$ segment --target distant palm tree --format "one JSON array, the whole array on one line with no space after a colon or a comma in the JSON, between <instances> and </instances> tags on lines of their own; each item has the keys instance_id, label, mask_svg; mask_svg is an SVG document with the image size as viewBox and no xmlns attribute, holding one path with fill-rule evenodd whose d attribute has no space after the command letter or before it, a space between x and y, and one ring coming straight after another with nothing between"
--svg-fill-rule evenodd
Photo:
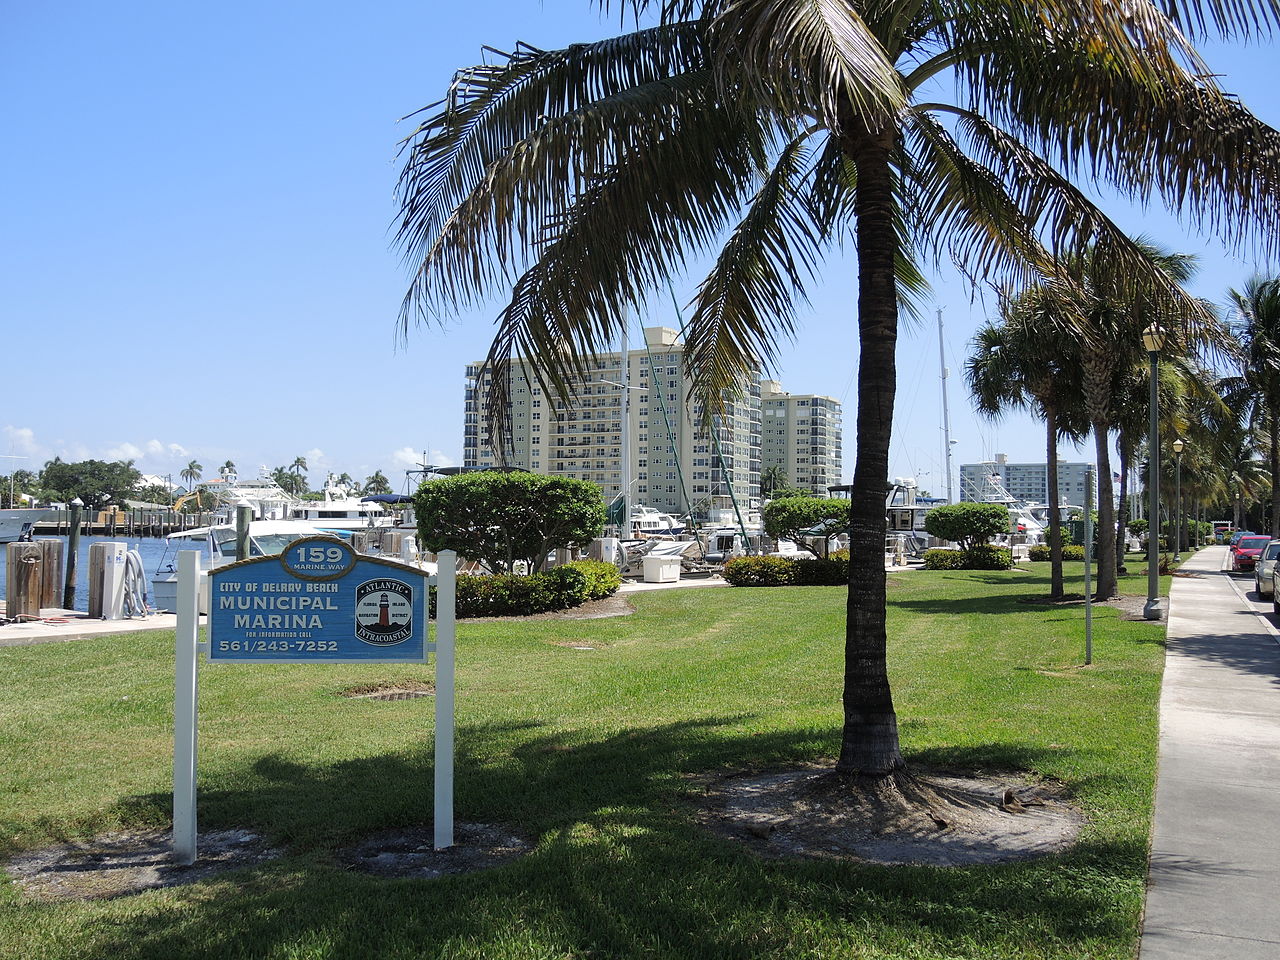
<instances>
[{"instance_id":1,"label":"distant palm tree","mask_svg":"<svg viewBox=\"0 0 1280 960\"><path fill-rule=\"evenodd\" d=\"M201 479L203 467L198 461L192 460L188 464L179 474L190 491L193 488L195 483Z\"/></svg>"},{"instance_id":2,"label":"distant palm tree","mask_svg":"<svg viewBox=\"0 0 1280 960\"><path fill-rule=\"evenodd\" d=\"M1241 373L1227 384L1227 402L1241 412L1248 422L1264 436L1268 452L1268 470L1271 488L1270 533L1273 538L1280 538L1280 278L1252 277L1241 291L1228 290L1229 306L1234 316L1232 327L1241 344Z\"/></svg>"},{"instance_id":3,"label":"distant palm tree","mask_svg":"<svg viewBox=\"0 0 1280 960\"><path fill-rule=\"evenodd\" d=\"M998 420L1008 409L1029 409L1045 423L1051 574L1050 597L1057 600L1064 595L1061 519L1058 466L1058 444L1059 438L1082 439L1089 433L1080 402L1080 368L1076 343L1042 315L1044 306L1034 290L1020 296L1003 298L1000 324L983 326L975 335L973 352L966 363L965 377L979 413Z\"/></svg>"},{"instance_id":4,"label":"distant palm tree","mask_svg":"<svg viewBox=\"0 0 1280 960\"><path fill-rule=\"evenodd\" d=\"M229 459L222 465L220 472L223 474L233 474L237 472L235 463Z\"/></svg>"},{"instance_id":5,"label":"distant palm tree","mask_svg":"<svg viewBox=\"0 0 1280 960\"><path fill-rule=\"evenodd\" d=\"M374 474L365 479L364 490L366 494L386 494L392 491L391 484L381 470L377 470Z\"/></svg>"},{"instance_id":6,"label":"distant palm tree","mask_svg":"<svg viewBox=\"0 0 1280 960\"><path fill-rule=\"evenodd\" d=\"M297 456L288 469L294 472L297 479L294 486L294 492L300 494L306 491L308 486L304 475L308 468L307 462L304 456Z\"/></svg>"}]
</instances>

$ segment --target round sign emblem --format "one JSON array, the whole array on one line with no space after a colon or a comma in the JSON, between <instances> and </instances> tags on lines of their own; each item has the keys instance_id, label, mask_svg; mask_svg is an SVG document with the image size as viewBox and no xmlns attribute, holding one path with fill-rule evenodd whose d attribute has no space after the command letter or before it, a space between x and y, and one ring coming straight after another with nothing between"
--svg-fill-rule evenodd
<instances>
[{"instance_id":1,"label":"round sign emblem","mask_svg":"<svg viewBox=\"0 0 1280 960\"><path fill-rule=\"evenodd\" d=\"M395 579L381 578L362 583L356 588L355 635L361 641L380 646L385 646L400 643L410 638L413 632L413 590L409 584Z\"/></svg>"},{"instance_id":2,"label":"round sign emblem","mask_svg":"<svg viewBox=\"0 0 1280 960\"><path fill-rule=\"evenodd\" d=\"M298 578L310 580L328 580L340 578L352 570L356 564L357 556L349 544L332 537L319 536L303 538L293 542L280 554L280 562L288 573Z\"/></svg>"}]
</instances>

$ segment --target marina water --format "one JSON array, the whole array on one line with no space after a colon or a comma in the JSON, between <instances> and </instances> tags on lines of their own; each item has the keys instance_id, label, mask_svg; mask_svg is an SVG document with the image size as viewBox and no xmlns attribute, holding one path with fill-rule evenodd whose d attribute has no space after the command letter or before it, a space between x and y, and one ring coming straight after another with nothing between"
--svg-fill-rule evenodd
<instances>
[{"instance_id":1,"label":"marina water","mask_svg":"<svg viewBox=\"0 0 1280 960\"><path fill-rule=\"evenodd\" d=\"M140 553L146 577L145 587L149 604L153 604L151 580L156 574L162 563L167 567L170 562L176 567L176 554L179 543L182 549L194 549L197 543L190 541L181 541L170 544L159 538L132 538L97 536L81 536L79 543L76 590L74 609L85 613L88 608L89 547L96 542L123 542ZM7 587L6 550L4 545L0 545L0 599L4 599ZM63 537L38 537L37 540L54 539L62 541L64 570L68 538ZM62 607L62 599L60 595L54 602L45 601L45 607ZM201 548L202 564L208 565L208 549Z\"/></svg>"}]
</instances>

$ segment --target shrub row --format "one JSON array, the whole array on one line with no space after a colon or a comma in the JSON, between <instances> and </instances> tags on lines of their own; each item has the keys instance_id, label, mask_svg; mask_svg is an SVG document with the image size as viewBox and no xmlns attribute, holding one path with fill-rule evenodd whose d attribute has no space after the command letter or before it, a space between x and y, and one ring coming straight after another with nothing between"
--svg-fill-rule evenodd
<instances>
[{"instance_id":1,"label":"shrub row","mask_svg":"<svg viewBox=\"0 0 1280 960\"><path fill-rule=\"evenodd\" d=\"M1009 549L990 545L979 545L963 551L937 549L927 550L924 555L924 569L929 570L1007 570L1013 567L1012 553Z\"/></svg>"},{"instance_id":2,"label":"shrub row","mask_svg":"<svg viewBox=\"0 0 1280 960\"><path fill-rule=\"evenodd\" d=\"M828 558L801 558L766 556L745 556L732 558L724 567L724 577L732 586L835 586L848 584L849 575L849 554L847 550L832 552Z\"/></svg>"},{"instance_id":3,"label":"shrub row","mask_svg":"<svg viewBox=\"0 0 1280 960\"><path fill-rule=\"evenodd\" d=\"M513 575L482 576L461 574L457 577L456 606L458 618L493 616L522 616L575 607L589 601L611 596L621 585L621 575L613 564L599 561L575 561L544 572L525 576ZM431 598L432 617L435 615L435 591L433 587Z\"/></svg>"},{"instance_id":4,"label":"shrub row","mask_svg":"<svg viewBox=\"0 0 1280 960\"><path fill-rule=\"evenodd\" d=\"M1062 547L1063 561L1084 561L1084 545L1067 544ZM1051 547L1045 544L1038 544L1030 547L1029 552L1029 560L1034 561L1050 561Z\"/></svg>"}]
</instances>

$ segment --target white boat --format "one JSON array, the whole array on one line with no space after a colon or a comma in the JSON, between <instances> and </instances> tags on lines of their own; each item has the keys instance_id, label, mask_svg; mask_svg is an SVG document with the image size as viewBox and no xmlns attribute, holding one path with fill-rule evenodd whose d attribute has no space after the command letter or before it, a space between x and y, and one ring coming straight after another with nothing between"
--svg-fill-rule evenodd
<instances>
[{"instance_id":1,"label":"white boat","mask_svg":"<svg viewBox=\"0 0 1280 960\"><path fill-rule=\"evenodd\" d=\"M223 470L218 478L197 484L195 489L177 502L175 510L186 501L199 496L202 509L216 510L228 522L234 522L234 507L243 501L253 506L255 520L278 520L288 518L290 509L301 501L278 485L264 464L256 479L241 479L235 471Z\"/></svg>"},{"instance_id":2,"label":"white boat","mask_svg":"<svg viewBox=\"0 0 1280 960\"><path fill-rule=\"evenodd\" d=\"M289 506L285 515L287 519L305 521L330 528L353 531L378 526L391 526L397 522L397 516L385 508L383 504L358 497L345 484L339 483L334 475L329 474L323 487L321 500L296 500Z\"/></svg>"},{"instance_id":3,"label":"white boat","mask_svg":"<svg viewBox=\"0 0 1280 960\"><path fill-rule=\"evenodd\" d=\"M166 538L167 548L152 579L153 603L157 610L176 610L177 590L177 551L183 549L199 549L202 553L202 580L200 613L207 613L208 599L204 573L236 561L236 527L232 524L216 524L178 532ZM294 541L306 537L326 535L339 537L350 542L354 531L309 521L287 520L254 520L249 523L249 557L278 556ZM418 567L429 575L436 572L435 563L426 560L418 561L415 542L411 539L405 542L403 555L392 558ZM373 554L386 558L386 554L378 552Z\"/></svg>"},{"instance_id":4,"label":"white boat","mask_svg":"<svg viewBox=\"0 0 1280 960\"><path fill-rule=\"evenodd\" d=\"M13 508L15 509L0 509L0 544L30 540L35 524L52 512L46 509Z\"/></svg>"},{"instance_id":5,"label":"white boat","mask_svg":"<svg viewBox=\"0 0 1280 960\"><path fill-rule=\"evenodd\" d=\"M1007 538L1011 545L1018 541L1028 544L1037 544L1044 541L1047 530L1047 507L1043 507L1042 519L1037 517L1034 510L1043 506L1015 498L1005 487L1001 475L993 470L986 475L981 485L971 484L966 493L970 499L976 502L998 504L1005 507L1009 515L1009 527Z\"/></svg>"},{"instance_id":6,"label":"white boat","mask_svg":"<svg viewBox=\"0 0 1280 960\"><path fill-rule=\"evenodd\" d=\"M184 549L199 549L202 553L201 613L207 612L207 587L203 574L209 570L234 562L236 558L236 527L232 524L218 524L210 526L193 528L166 537L166 550L152 579L152 601L157 610L175 611L177 598L177 551ZM304 537L339 533L304 521L286 520L254 520L249 523L249 552L251 557L279 555L291 543Z\"/></svg>"},{"instance_id":7,"label":"white boat","mask_svg":"<svg viewBox=\"0 0 1280 960\"><path fill-rule=\"evenodd\" d=\"M651 536L672 536L682 533L686 527L684 521L654 508L641 505L634 505L631 511L630 522L632 537Z\"/></svg>"}]
</instances>

